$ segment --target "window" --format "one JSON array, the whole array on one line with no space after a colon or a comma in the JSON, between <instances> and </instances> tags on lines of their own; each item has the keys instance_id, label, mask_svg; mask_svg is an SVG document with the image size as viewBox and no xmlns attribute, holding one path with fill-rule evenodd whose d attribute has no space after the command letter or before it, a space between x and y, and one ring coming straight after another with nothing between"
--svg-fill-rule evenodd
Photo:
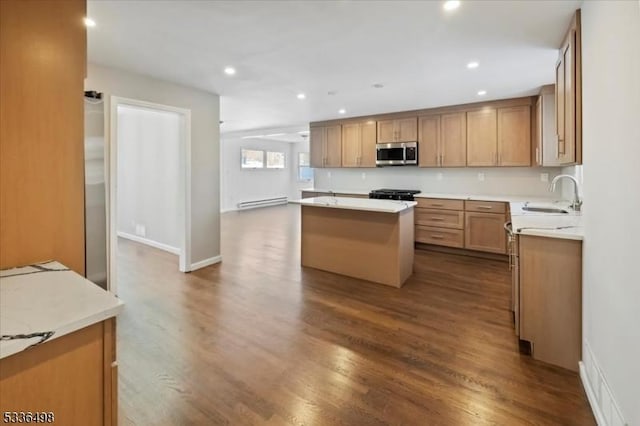
<instances>
[{"instance_id":1,"label":"window","mask_svg":"<svg viewBox=\"0 0 640 426\"><path fill-rule=\"evenodd\" d=\"M284 152L267 152L267 168L274 169L285 169L285 156Z\"/></svg>"},{"instance_id":2,"label":"window","mask_svg":"<svg viewBox=\"0 0 640 426\"><path fill-rule=\"evenodd\" d=\"M264 168L264 151L258 150L242 149L241 156L241 168L245 169Z\"/></svg>"},{"instance_id":3,"label":"window","mask_svg":"<svg viewBox=\"0 0 640 426\"><path fill-rule=\"evenodd\" d=\"M313 170L310 166L310 157L308 152L298 152L298 181L312 181L314 176L313 175Z\"/></svg>"}]
</instances>

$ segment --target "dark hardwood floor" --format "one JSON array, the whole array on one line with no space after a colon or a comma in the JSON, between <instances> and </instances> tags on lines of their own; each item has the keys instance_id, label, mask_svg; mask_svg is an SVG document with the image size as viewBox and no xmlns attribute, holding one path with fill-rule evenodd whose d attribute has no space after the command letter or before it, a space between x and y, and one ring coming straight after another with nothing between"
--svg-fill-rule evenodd
<instances>
[{"instance_id":1,"label":"dark hardwood floor","mask_svg":"<svg viewBox=\"0 0 640 426\"><path fill-rule=\"evenodd\" d=\"M218 424L319 425L477 425L494 424L595 425L577 374L520 356L509 309L510 275L506 263L417 250L414 274L401 290L299 267L299 207L290 205L222 215L222 263L188 274L178 273L176 256L121 239L119 253L119 292L127 307L118 320L119 400L120 425L213 425Z\"/></svg>"}]
</instances>

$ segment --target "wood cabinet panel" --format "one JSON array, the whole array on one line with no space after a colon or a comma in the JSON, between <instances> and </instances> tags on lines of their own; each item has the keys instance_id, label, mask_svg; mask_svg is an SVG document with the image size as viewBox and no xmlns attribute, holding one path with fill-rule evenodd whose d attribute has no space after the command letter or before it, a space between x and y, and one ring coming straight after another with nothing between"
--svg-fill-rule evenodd
<instances>
[{"instance_id":1,"label":"wood cabinet panel","mask_svg":"<svg viewBox=\"0 0 640 426\"><path fill-rule=\"evenodd\" d=\"M395 120L383 120L377 122L377 143L389 143L396 142L396 137Z\"/></svg>"},{"instance_id":2,"label":"wood cabinet panel","mask_svg":"<svg viewBox=\"0 0 640 426\"><path fill-rule=\"evenodd\" d=\"M443 114L441 117L440 153L441 157L440 165L443 167L462 167L467 165L467 128L466 113L461 113Z\"/></svg>"},{"instance_id":3,"label":"wood cabinet panel","mask_svg":"<svg viewBox=\"0 0 640 426\"><path fill-rule=\"evenodd\" d=\"M488 213L505 213L507 209L506 203L500 202L478 201L465 201L465 211Z\"/></svg>"},{"instance_id":4,"label":"wood cabinet panel","mask_svg":"<svg viewBox=\"0 0 640 426\"><path fill-rule=\"evenodd\" d=\"M320 168L324 167L325 159L326 131L326 127L311 127L310 130L310 163L311 167L316 168Z\"/></svg>"},{"instance_id":5,"label":"wood cabinet panel","mask_svg":"<svg viewBox=\"0 0 640 426\"><path fill-rule=\"evenodd\" d=\"M581 358L582 333L581 327L582 315L581 311L582 277L582 243L578 241L521 235L519 239L519 276L520 280L519 298L520 338L532 342L532 356L537 359L575 371Z\"/></svg>"},{"instance_id":6,"label":"wood cabinet panel","mask_svg":"<svg viewBox=\"0 0 640 426\"><path fill-rule=\"evenodd\" d=\"M500 166L531 166L531 110L529 106L517 106L519 107L502 108L498 109L498 162Z\"/></svg>"},{"instance_id":7,"label":"wood cabinet panel","mask_svg":"<svg viewBox=\"0 0 640 426\"><path fill-rule=\"evenodd\" d=\"M493 108L486 108L481 110L473 111L467 113L467 166L497 166L497 111Z\"/></svg>"},{"instance_id":8,"label":"wood cabinet panel","mask_svg":"<svg viewBox=\"0 0 640 426\"><path fill-rule=\"evenodd\" d=\"M83 18L86 14L86 2L82 0L53 2L2 0L0 4L0 158L0 268L6 268L53 259L60 261L83 276L85 269L84 195L84 108L83 94L86 72L86 29L83 24Z\"/></svg>"},{"instance_id":9,"label":"wood cabinet panel","mask_svg":"<svg viewBox=\"0 0 640 426\"><path fill-rule=\"evenodd\" d=\"M464 212L460 211L431 209L418 208L415 212L415 223L418 225L447 228L460 229L464 229Z\"/></svg>"},{"instance_id":10,"label":"wood cabinet panel","mask_svg":"<svg viewBox=\"0 0 640 426\"><path fill-rule=\"evenodd\" d=\"M507 245L506 238L506 234L503 227L506 219L504 214L469 212L465 212L465 248L475 250L495 253L506 254L506 249Z\"/></svg>"},{"instance_id":11,"label":"wood cabinet panel","mask_svg":"<svg viewBox=\"0 0 640 426\"><path fill-rule=\"evenodd\" d=\"M464 210L464 201L462 200L441 199L435 198L423 198L419 197L415 199L418 208L444 209L447 210Z\"/></svg>"},{"instance_id":12,"label":"wood cabinet panel","mask_svg":"<svg viewBox=\"0 0 640 426\"><path fill-rule=\"evenodd\" d=\"M361 123L350 123L342 126L342 167L359 167L360 162L362 134L361 129Z\"/></svg>"},{"instance_id":13,"label":"wood cabinet panel","mask_svg":"<svg viewBox=\"0 0 640 426\"><path fill-rule=\"evenodd\" d=\"M342 149L342 139L341 124L336 126L331 126L327 127L326 142L326 148L325 155L326 153L325 167L340 167L342 162L341 163Z\"/></svg>"},{"instance_id":14,"label":"wood cabinet panel","mask_svg":"<svg viewBox=\"0 0 640 426\"><path fill-rule=\"evenodd\" d=\"M415 228L415 241L421 243L438 245L452 247L460 248L464 247L464 231L459 229L449 229L435 228L418 225Z\"/></svg>"},{"instance_id":15,"label":"wood cabinet panel","mask_svg":"<svg viewBox=\"0 0 640 426\"><path fill-rule=\"evenodd\" d=\"M419 121L418 136L418 142L419 164L420 167L436 167L440 166L440 129L441 119L439 115L435 115L433 116L428 116L420 117Z\"/></svg>"},{"instance_id":16,"label":"wood cabinet panel","mask_svg":"<svg viewBox=\"0 0 640 426\"><path fill-rule=\"evenodd\" d=\"M376 126L374 121L360 123L349 123L342 126L342 167L375 167L376 157Z\"/></svg>"}]
</instances>

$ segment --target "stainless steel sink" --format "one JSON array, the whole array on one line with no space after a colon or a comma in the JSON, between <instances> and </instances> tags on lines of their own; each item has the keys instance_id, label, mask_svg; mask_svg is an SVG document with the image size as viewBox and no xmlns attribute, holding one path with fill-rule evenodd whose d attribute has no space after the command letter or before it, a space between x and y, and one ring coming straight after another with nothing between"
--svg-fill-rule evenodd
<instances>
[{"instance_id":1,"label":"stainless steel sink","mask_svg":"<svg viewBox=\"0 0 640 426\"><path fill-rule=\"evenodd\" d=\"M549 213L568 214L569 212L568 210L556 207L543 207L527 206L523 206L521 210L533 212Z\"/></svg>"}]
</instances>

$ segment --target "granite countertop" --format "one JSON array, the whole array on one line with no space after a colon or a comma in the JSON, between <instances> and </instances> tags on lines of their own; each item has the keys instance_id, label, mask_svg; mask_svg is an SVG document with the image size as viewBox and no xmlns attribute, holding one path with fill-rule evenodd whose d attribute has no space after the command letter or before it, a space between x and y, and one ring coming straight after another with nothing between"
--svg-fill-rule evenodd
<instances>
[{"instance_id":1,"label":"granite countertop","mask_svg":"<svg viewBox=\"0 0 640 426\"><path fill-rule=\"evenodd\" d=\"M418 204L414 201L407 201L385 200L362 198L336 197L332 196L322 196L292 201L292 203L300 204L306 206L355 210L366 211L389 213L398 213L404 210L412 208Z\"/></svg>"},{"instance_id":2,"label":"granite countertop","mask_svg":"<svg viewBox=\"0 0 640 426\"><path fill-rule=\"evenodd\" d=\"M53 332L48 340L52 340L120 314L124 304L113 295L57 262L47 262L40 264L0 271L0 332L1 336L10 335ZM0 358L4 358L24 350L40 341L42 337L33 337L28 339L0 340Z\"/></svg>"},{"instance_id":3,"label":"granite countertop","mask_svg":"<svg viewBox=\"0 0 640 426\"><path fill-rule=\"evenodd\" d=\"M575 212L569 208L569 203L562 201L557 201L553 202L530 202L529 205L540 207L558 207L567 209L570 213L552 213L532 212L521 210L526 203L520 202L510 202L511 219L513 232L517 234L566 239L579 240L584 240L584 232L582 212Z\"/></svg>"}]
</instances>

